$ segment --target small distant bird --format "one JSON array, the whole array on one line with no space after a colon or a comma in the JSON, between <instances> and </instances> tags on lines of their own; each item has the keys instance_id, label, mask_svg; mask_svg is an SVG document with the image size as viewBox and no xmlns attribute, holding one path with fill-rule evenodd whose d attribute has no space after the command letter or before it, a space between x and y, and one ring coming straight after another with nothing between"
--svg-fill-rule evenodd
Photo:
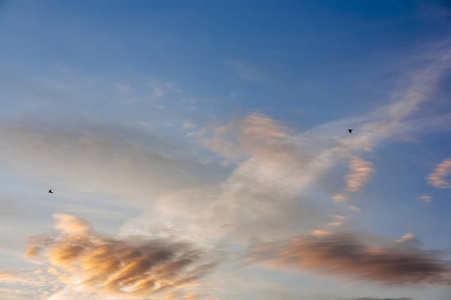
<instances>
[{"instance_id":1,"label":"small distant bird","mask_svg":"<svg viewBox=\"0 0 451 300\"><path fill-rule=\"evenodd\" d=\"M355 129L348 129L348 132L351 133L353 133L351 132Z\"/></svg>"},{"instance_id":2,"label":"small distant bird","mask_svg":"<svg viewBox=\"0 0 451 300\"><path fill-rule=\"evenodd\" d=\"M53 193L53 192L50 188L48 192L49 193Z\"/></svg>"}]
</instances>

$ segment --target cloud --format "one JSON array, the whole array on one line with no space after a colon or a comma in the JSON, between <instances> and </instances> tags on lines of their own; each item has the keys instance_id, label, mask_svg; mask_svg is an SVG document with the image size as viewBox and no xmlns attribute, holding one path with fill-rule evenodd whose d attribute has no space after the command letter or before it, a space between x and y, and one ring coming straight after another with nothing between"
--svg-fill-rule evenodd
<instances>
[{"instance_id":1,"label":"cloud","mask_svg":"<svg viewBox=\"0 0 451 300\"><path fill-rule=\"evenodd\" d=\"M256 83L261 83L270 82L271 78L270 74L260 67L240 60L232 59L227 62L229 66L237 73L237 75L246 80Z\"/></svg>"},{"instance_id":2,"label":"cloud","mask_svg":"<svg viewBox=\"0 0 451 300\"><path fill-rule=\"evenodd\" d=\"M425 206L429 206L432 201L432 196L428 195L422 195L418 197L418 201L419 199Z\"/></svg>"},{"instance_id":3,"label":"cloud","mask_svg":"<svg viewBox=\"0 0 451 300\"><path fill-rule=\"evenodd\" d=\"M63 129L32 125L0 125L0 140L3 158L23 171L44 180L67 184L83 191L105 193L126 199L128 203L150 209L143 217L150 222L168 222L174 228L191 233L190 239L211 242L211 237L220 240L226 236L231 244L246 241L251 237L284 237L309 231L336 213L321 201L324 186L323 179L331 174L331 170L349 163L349 170L341 169L346 181L343 192L336 195L335 200L345 202L351 193L360 189L369 181L376 168L364 155L389 138L398 137L407 116L428 98L438 77L447 64L438 59L414 76L411 87L390 105L366 116L330 123L310 130L295 132L282 123L260 113L252 113L240 119L223 124L207 124L197 136L202 145L226 162L220 170L214 163L200 163L197 157L190 154L192 145L171 143L152 136L118 128L106 129L101 126L74 126L69 124ZM59 225L61 236L53 240L33 243L28 252L32 257L44 252L50 258L49 263L63 276L75 276L75 270L81 270L80 277L88 276L80 264L90 250L96 251L96 241L114 240L114 245L129 245L126 240L110 239L90 231L89 225L76 219L71 223L65 215ZM130 269L124 270L126 278L147 272L131 264ZM104 290L119 288L105 279L100 284ZM88 246L72 242L76 236L87 241ZM351 136L345 131L349 124L357 129ZM315 239L329 238L335 234L316 234ZM349 268L348 274L360 275L358 269ZM351 264L352 258L342 259ZM172 239L163 238L169 245ZM360 210L354 206L348 206L355 211ZM337 219L333 226L343 221ZM131 243L130 247L142 247ZM371 248L361 244L362 249ZM141 285L153 285L149 282Z\"/></svg>"},{"instance_id":4,"label":"cloud","mask_svg":"<svg viewBox=\"0 0 451 300\"><path fill-rule=\"evenodd\" d=\"M310 236L294 238L288 241L269 243L263 243L256 246L249 257L250 262L264 261L264 265L274 268L301 271L313 271L339 278L348 277L356 279L393 285L398 284L428 284L447 285L451 284L451 275L450 262L440 259L435 252L420 249L410 244L396 245L396 242L379 241L354 233L335 233L329 232L325 234L315 234ZM384 245L375 245L379 243Z\"/></svg>"},{"instance_id":5,"label":"cloud","mask_svg":"<svg viewBox=\"0 0 451 300\"><path fill-rule=\"evenodd\" d=\"M151 91L150 97L153 98L160 98L164 96L169 92L178 92L178 89L174 87L174 84L170 82L166 82L154 79L150 81Z\"/></svg>"},{"instance_id":6,"label":"cloud","mask_svg":"<svg viewBox=\"0 0 451 300\"><path fill-rule=\"evenodd\" d=\"M39 295L39 299L47 298L48 294L48 287L58 288L58 285L47 277L42 275L40 269L26 271L14 270L10 269L6 271L0 271L0 292L0 299L30 299L35 298Z\"/></svg>"},{"instance_id":7,"label":"cloud","mask_svg":"<svg viewBox=\"0 0 451 300\"><path fill-rule=\"evenodd\" d=\"M436 86L444 72L451 67L451 57L448 44L442 44L437 47L431 47L421 58L423 65L419 68L408 73L402 85L393 94L393 100L390 104L383 106L368 114L350 119L327 123L310 131L310 136L325 136L333 141L336 160L348 159L350 172L345 177L346 185L344 191L335 194L332 198L336 203L345 203L349 197L349 193L356 192L369 182L372 173L376 171L374 164L359 157L364 153L371 151L377 146L390 139L408 140L412 134L416 134L432 130L442 129L449 124L449 116L447 115L425 119L418 115L420 105L432 99L431 95L435 92ZM343 128L355 128L353 134L345 138L341 134Z\"/></svg>"},{"instance_id":8,"label":"cloud","mask_svg":"<svg viewBox=\"0 0 451 300\"><path fill-rule=\"evenodd\" d=\"M368 183L376 169L375 165L365 158L365 154L389 139L406 139L404 133L410 128L417 128L415 122L425 123L415 115L420 105L430 100L436 85L444 71L450 66L451 58L444 49L432 49L430 54L424 56L421 67L409 73L404 85L397 90L391 103L366 115L330 123L299 133L295 133L283 124L260 113L252 113L242 119L223 124L209 124L202 129L198 136L203 145L224 159L227 164L233 164L237 166L226 181L237 190L237 186L246 186L239 191L249 199L257 198L261 195L245 193L251 190L273 191L274 199L286 199L297 196L304 207L310 204L303 196L319 186L323 185L326 178L334 168L341 166L343 162L349 164L349 173L344 175L345 188L331 197L335 202L344 204L352 193L359 191ZM344 134L349 127L357 128L352 135ZM348 207L356 211L361 210L355 206ZM292 205L289 200L284 206Z\"/></svg>"},{"instance_id":9,"label":"cloud","mask_svg":"<svg viewBox=\"0 0 451 300\"><path fill-rule=\"evenodd\" d=\"M277 121L269 117L259 113L253 113L240 120L235 120L223 125L219 125L211 124L204 127L200 133L201 141L207 148L227 159L236 161L245 159L254 156L264 159L271 159L275 154L275 159L289 157L288 148L292 147L289 141L293 138L288 134L288 129Z\"/></svg>"},{"instance_id":10,"label":"cloud","mask_svg":"<svg viewBox=\"0 0 451 300\"><path fill-rule=\"evenodd\" d=\"M416 239L415 235L411 233L407 233L400 238L401 239L396 240L396 242L408 242Z\"/></svg>"},{"instance_id":11,"label":"cloud","mask_svg":"<svg viewBox=\"0 0 451 300\"><path fill-rule=\"evenodd\" d=\"M451 183L444 178L448 176L451 174L451 158L447 158L438 165L434 170L434 172L427 176L428 183L435 187L440 188L451 188Z\"/></svg>"},{"instance_id":12,"label":"cloud","mask_svg":"<svg viewBox=\"0 0 451 300\"><path fill-rule=\"evenodd\" d=\"M128 85L119 83L114 84L116 92L124 94L128 93L131 89L132 88Z\"/></svg>"},{"instance_id":13,"label":"cloud","mask_svg":"<svg viewBox=\"0 0 451 300\"><path fill-rule=\"evenodd\" d=\"M229 233L232 229L237 235L269 235L291 230L301 223L307 227L309 222L318 222L323 218L316 213L315 203L307 198L307 190L312 188L327 171L332 163L333 155L328 147L324 148L316 140L293 135L288 128L276 120L259 113L252 113L241 119L232 121L223 125L209 124L198 133L197 140L215 154L225 159L226 166L230 171L229 176L221 183L183 191L163 198L159 202L162 210L173 211L175 206L181 218L192 218L192 222L199 224L199 220L205 220L202 226L206 228L226 228ZM200 214L198 207L203 207Z\"/></svg>"},{"instance_id":14,"label":"cloud","mask_svg":"<svg viewBox=\"0 0 451 300\"><path fill-rule=\"evenodd\" d=\"M63 232L63 233L75 235L78 234L86 234L87 232L90 228L90 224L83 220L75 216L70 215L66 214L53 214L54 219L55 218L57 222L55 226L55 229L57 229Z\"/></svg>"},{"instance_id":15,"label":"cloud","mask_svg":"<svg viewBox=\"0 0 451 300\"><path fill-rule=\"evenodd\" d=\"M334 201L345 202L349 194L362 188L369 180L376 167L366 159L364 154L386 139L397 135L407 115L415 110L418 105L428 99L439 76L449 64L447 58L440 55L414 74L411 84L404 93L398 93L393 103L365 116L333 122L306 131L296 132L280 122L260 113L252 113L241 119L222 124L208 124L197 134L197 140L219 158L209 158L211 163L202 163L200 158L193 154L194 145L176 143L124 128L67 124L63 127L35 124L1 123L0 128L1 157L20 172L53 184L64 185L65 190L107 194L122 199L127 204L151 210L152 220L174 220L174 224L202 228L204 235L219 237L225 232L249 237L258 234L271 235L280 232L290 234L297 229L307 232L328 217L329 211L322 208L317 194L331 189L325 183L325 178L331 174L333 169L349 163L349 171L342 170L346 182L343 190L335 195ZM153 82L151 86L173 89L169 83ZM352 135L347 134L348 125L356 129ZM226 163L221 167L214 163L222 158ZM205 154L204 148L199 153Z\"/></svg>"},{"instance_id":16,"label":"cloud","mask_svg":"<svg viewBox=\"0 0 451 300\"><path fill-rule=\"evenodd\" d=\"M333 195L332 199L334 202L341 203L345 203L347 200L347 196L342 194L336 194L334 195Z\"/></svg>"},{"instance_id":17,"label":"cloud","mask_svg":"<svg viewBox=\"0 0 451 300\"><path fill-rule=\"evenodd\" d=\"M342 225L350 219L350 217L341 215L336 215L334 216L335 220L332 222L327 223L326 225L331 226L340 226Z\"/></svg>"},{"instance_id":18,"label":"cloud","mask_svg":"<svg viewBox=\"0 0 451 300\"><path fill-rule=\"evenodd\" d=\"M349 205L351 206L348 206L349 209L355 211L361 211L361 209L355 206Z\"/></svg>"},{"instance_id":19,"label":"cloud","mask_svg":"<svg viewBox=\"0 0 451 300\"><path fill-rule=\"evenodd\" d=\"M353 192L358 190L367 183L370 179L370 174L376 170L372 167L373 163L369 162L355 156L350 163L350 169L351 173L345 176L346 180L346 189Z\"/></svg>"},{"instance_id":20,"label":"cloud","mask_svg":"<svg viewBox=\"0 0 451 300\"><path fill-rule=\"evenodd\" d=\"M7 271L2 271L4 272L0 272L0 282L15 283L27 283L27 280L20 276L20 274L17 274L13 272Z\"/></svg>"},{"instance_id":21,"label":"cloud","mask_svg":"<svg viewBox=\"0 0 451 300\"><path fill-rule=\"evenodd\" d=\"M65 124L64 128L37 122L33 125L26 123L13 122L8 124L0 123L0 143L4 144L0 157L24 175L33 177L59 187L59 193L71 191L109 195L125 200L130 206L150 208L155 199L169 193L201 184L209 184L221 178L223 171L212 165L203 164L191 154L188 145L181 146L174 142L159 138L154 135L124 128L96 125Z\"/></svg>"},{"instance_id":22,"label":"cloud","mask_svg":"<svg viewBox=\"0 0 451 300\"><path fill-rule=\"evenodd\" d=\"M71 215L55 214L56 223L55 228L60 230L60 234L54 237L46 236L35 236L30 239L30 252L35 258L38 254L42 261L50 265L49 273L57 277L60 282L68 286L80 287L90 292L108 295L121 295L125 297L144 298L159 293L163 295L170 292L178 292L183 295L186 289L192 295L195 288L202 289L201 278L213 270L216 264L211 251L199 249L189 243L166 239L143 237L130 237L126 239L119 239L105 236L95 232L89 227L86 221Z\"/></svg>"}]
</instances>

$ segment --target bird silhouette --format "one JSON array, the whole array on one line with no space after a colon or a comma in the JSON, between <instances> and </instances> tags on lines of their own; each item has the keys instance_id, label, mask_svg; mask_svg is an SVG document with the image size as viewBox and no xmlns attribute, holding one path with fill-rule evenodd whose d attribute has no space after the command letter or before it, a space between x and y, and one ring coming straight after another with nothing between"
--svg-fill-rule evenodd
<instances>
[{"instance_id":1,"label":"bird silhouette","mask_svg":"<svg viewBox=\"0 0 451 300\"><path fill-rule=\"evenodd\" d=\"M49 193L53 193L53 192L50 188L48 192Z\"/></svg>"},{"instance_id":2,"label":"bird silhouette","mask_svg":"<svg viewBox=\"0 0 451 300\"><path fill-rule=\"evenodd\" d=\"M348 132L351 133L353 133L351 132L355 129L348 129Z\"/></svg>"}]
</instances>

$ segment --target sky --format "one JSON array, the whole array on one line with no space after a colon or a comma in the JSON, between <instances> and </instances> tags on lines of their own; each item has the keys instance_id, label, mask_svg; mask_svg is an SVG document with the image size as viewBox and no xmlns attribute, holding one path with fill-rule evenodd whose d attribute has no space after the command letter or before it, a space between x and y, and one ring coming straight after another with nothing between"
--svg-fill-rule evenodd
<instances>
[{"instance_id":1,"label":"sky","mask_svg":"<svg viewBox=\"0 0 451 300\"><path fill-rule=\"evenodd\" d=\"M451 300L451 2L433 0L205 1L140 0L56 1L4 1L0 1L0 226L0 299L33 299L66 300L78 299L233 300Z\"/></svg>"}]
</instances>

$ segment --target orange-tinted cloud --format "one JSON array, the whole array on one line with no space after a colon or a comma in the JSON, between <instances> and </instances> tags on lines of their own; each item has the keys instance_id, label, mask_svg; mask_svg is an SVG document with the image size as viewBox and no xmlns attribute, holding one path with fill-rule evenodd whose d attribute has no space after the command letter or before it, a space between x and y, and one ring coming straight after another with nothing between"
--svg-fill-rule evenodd
<instances>
[{"instance_id":1,"label":"orange-tinted cloud","mask_svg":"<svg viewBox=\"0 0 451 300\"><path fill-rule=\"evenodd\" d=\"M427 251L408 245L391 242L387 245L381 246L370 245L366 238L349 233L331 233L327 234L315 234L310 236L297 238L281 243L264 244L257 246L249 257L249 261L264 261L265 265L275 268L298 270L309 270L319 272L326 275L341 278L345 276L362 280L378 282L386 284L451 284L451 275L450 262L440 259L436 253Z\"/></svg>"},{"instance_id":2,"label":"orange-tinted cloud","mask_svg":"<svg viewBox=\"0 0 451 300\"><path fill-rule=\"evenodd\" d=\"M447 158L437 166L434 170L434 172L427 176L428 183L435 187L440 188L451 188L451 184L450 181L445 179L445 178L451 174L451 158Z\"/></svg>"},{"instance_id":3,"label":"orange-tinted cloud","mask_svg":"<svg viewBox=\"0 0 451 300\"><path fill-rule=\"evenodd\" d=\"M345 176L346 182L346 189L349 191L357 191L366 184L369 180L372 172L377 171L373 167L373 163L369 162L355 156L350 163L349 167L351 172Z\"/></svg>"},{"instance_id":4,"label":"orange-tinted cloud","mask_svg":"<svg viewBox=\"0 0 451 300\"><path fill-rule=\"evenodd\" d=\"M184 289L189 289L200 285L199 279L212 270L216 264L210 260L209 252L197 248L190 244L166 239L152 239L137 237L126 240L121 240L101 235L92 231L88 222L71 215L58 214L53 216L57 219L56 229L60 230L61 234L52 238L31 238L28 254L35 257L39 255L50 263L53 274L60 274L59 279L65 283L79 286L91 291L101 291L102 293L127 297L143 298L156 293L179 292L184 295Z\"/></svg>"},{"instance_id":5,"label":"orange-tinted cloud","mask_svg":"<svg viewBox=\"0 0 451 300\"><path fill-rule=\"evenodd\" d=\"M343 194L335 194L332 198L333 201L339 203L345 203L347 200L347 196Z\"/></svg>"},{"instance_id":6,"label":"orange-tinted cloud","mask_svg":"<svg viewBox=\"0 0 451 300\"><path fill-rule=\"evenodd\" d=\"M89 223L75 216L64 214L53 214L53 216L56 220L57 222L55 226L55 229L57 229L65 233L70 234L84 234L88 231L90 227Z\"/></svg>"}]
</instances>

